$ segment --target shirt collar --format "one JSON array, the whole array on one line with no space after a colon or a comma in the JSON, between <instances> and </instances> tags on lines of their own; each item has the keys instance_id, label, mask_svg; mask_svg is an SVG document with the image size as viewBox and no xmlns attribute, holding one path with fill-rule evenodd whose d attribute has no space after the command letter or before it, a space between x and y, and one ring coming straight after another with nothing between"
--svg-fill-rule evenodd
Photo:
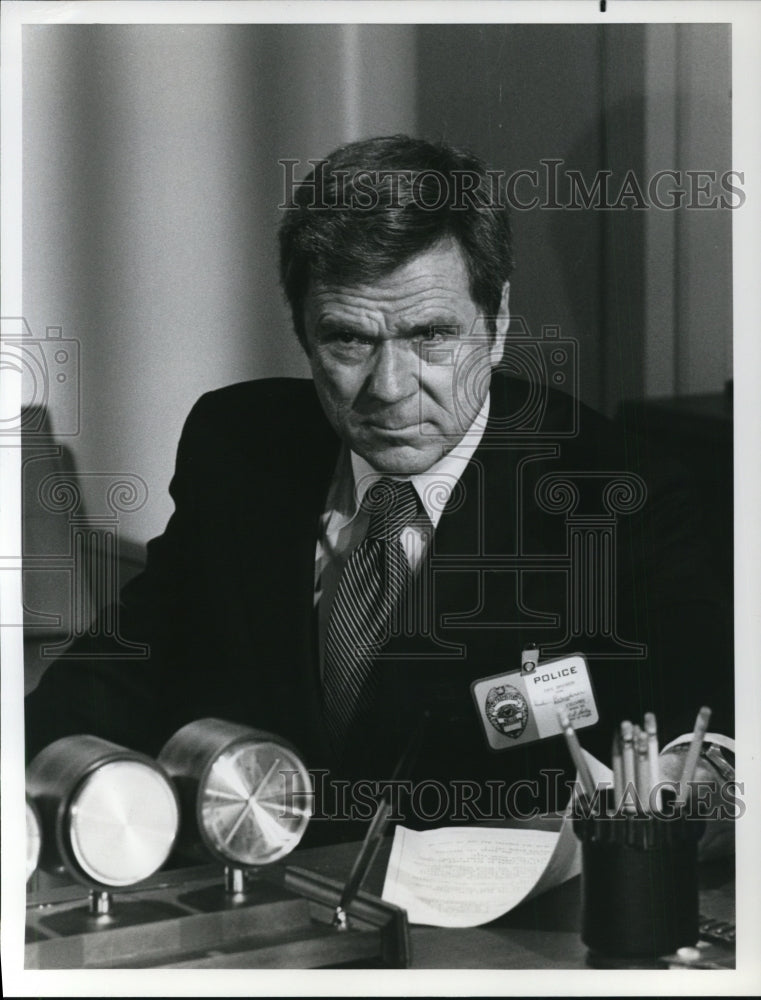
<instances>
[{"instance_id":1,"label":"shirt collar","mask_svg":"<svg viewBox=\"0 0 761 1000\"><path fill-rule=\"evenodd\" d=\"M411 481L432 524L436 527L455 487L481 441L487 424L490 407L490 397L488 393L486 399L471 425L457 445L426 471L410 476L390 477ZM350 492L344 512L345 523L349 523L358 512L364 495L372 483L386 474L378 472L364 459L351 450L350 459L355 487Z\"/></svg>"}]
</instances>

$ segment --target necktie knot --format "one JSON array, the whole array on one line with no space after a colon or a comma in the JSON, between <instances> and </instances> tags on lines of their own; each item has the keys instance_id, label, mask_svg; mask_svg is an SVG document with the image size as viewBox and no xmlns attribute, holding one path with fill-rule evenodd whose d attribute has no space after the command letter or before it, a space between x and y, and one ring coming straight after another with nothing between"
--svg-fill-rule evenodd
<instances>
[{"instance_id":1,"label":"necktie knot","mask_svg":"<svg viewBox=\"0 0 761 1000\"><path fill-rule=\"evenodd\" d=\"M373 483L366 492L362 501L362 509L369 513L370 517L366 538L393 542L399 538L403 530L417 518L421 509L418 495L411 482L382 477Z\"/></svg>"}]
</instances>

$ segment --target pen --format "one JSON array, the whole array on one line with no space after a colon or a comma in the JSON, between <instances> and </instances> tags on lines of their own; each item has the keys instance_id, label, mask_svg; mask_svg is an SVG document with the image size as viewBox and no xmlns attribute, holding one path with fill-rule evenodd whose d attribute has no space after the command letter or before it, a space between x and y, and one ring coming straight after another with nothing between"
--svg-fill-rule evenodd
<instances>
[{"instance_id":1,"label":"pen","mask_svg":"<svg viewBox=\"0 0 761 1000\"><path fill-rule=\"evenodd\" d=\"M346 930L348 926L348 909L356 896L381 844L391 812L391 806L387 794L384 793L374 816L353 866L335 911L334 924L339 930Z\"/></svg>"},{"instance_id":2,"label":"pen","mask_svg":"<svg viewBox=\"0 0 761 1000\"><path fill-rule=\"evenodd\" d=\"M632 813L636 811L634 805L629 798L632 790L636 789L633 738L633 725L628 719L621 723L622 756L623 760L624 782L623 799L625 812Z\"/></svg>"},{"instance_id":3,"label":"pen","mask_svg":"<svg viewBox=\"0 0 761 1000\"><path fill-rule=\"evenodd\" d=\"M348 927L348 909L356 897L381 845L392 811L389 791L384 791L354 863L334 913L333 924L339 931L346 931ZM425 711L422 716L419 726L415 729L393 773L391 781L397 780L402 772L408 769L417 754L431 713Z\"/></svg>"},{"instance_id":4,"label":"pen","mask_svg":"<svg viewBox=\"0 0 761 1000\"><path fill-rule=\"evenodd\" d=\"M711 714L711 709L704 706L699 711L696 720L691 741L686 756L679 784L679 792L676 799L676 803L679 807L686 803L687 787L694 777L701 748Z\"/></svg>"},{"instance_id":5,"label":"pen","mask_svg":"<svg viewBox=\"0 0 761 1000\"><path fill-rule=\"evenodd\" d=\"M592 800L595 792L595 784L579 743L574 729L565 710L561 708L557 713L559 722L563 731L569 751L577 770L582 788L587 796Z\"/></svg>"},{"instance_id":6,"label":"pen","mask_svg":"<svg viewBox=\"0 0 761 1000\"><path fill-rule=\"evenodd\" d=\"M647 736L647 754L651 789L655 789L653 806L656 811L661 810L661 790L657 787L660 781L659 752L656 717L651 711L644 715L644 725Z\"/></svg>"}]
</instances>

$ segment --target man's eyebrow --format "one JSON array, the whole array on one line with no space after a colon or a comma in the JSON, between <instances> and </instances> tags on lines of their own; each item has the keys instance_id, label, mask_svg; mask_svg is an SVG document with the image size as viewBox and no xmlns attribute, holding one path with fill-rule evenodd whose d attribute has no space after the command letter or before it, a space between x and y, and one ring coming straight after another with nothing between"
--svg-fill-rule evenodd
<instances>
[{"instance_id":1,"label":"man's eyebrow","mask_svg":"<svg viewBox=\"0 0 761 1000\"><path fill-rule=\"evenodd\" d=\"M334 317L327 317L318 320L315 326L315 335L321 338L327 338L336 337L345 334L350 334L360 337L373 337L373 331L368 329L360 323L349 319L341 319Z\"/></svg>"},{"instance_id":2,"label":"man's eyebrow","mask_svg":"<svg viewBox=\"0 0 761 1000\"><path fill-rule=\"evenodd\" d=\"M407 337L424 336L428 336L437 331L454 333L455 332L459 333L461 329L461 325L459 321L453 318L440 317L421 322L419 321L403 329L403 335Z\"/></svg>"},{"instance_id":3,"label":"man's eyebrow","mask_svg":"<svg viewBox=\"0 0 761 1000\"><path fill-rule=\"evenodd\" d=\"M443 315L433 316L429 319L412 321L409 325L405 323L400 324L398 336L405 338L426 337L437 331L455 333L461 333L461 323L455 316ZM348 317L344 318L330 315L318 318L315 327L316 334L321 337L330 337L348 333L367 338L378 336L377 331L368 328L360 322Z\"/></svg>"}]
</instances>

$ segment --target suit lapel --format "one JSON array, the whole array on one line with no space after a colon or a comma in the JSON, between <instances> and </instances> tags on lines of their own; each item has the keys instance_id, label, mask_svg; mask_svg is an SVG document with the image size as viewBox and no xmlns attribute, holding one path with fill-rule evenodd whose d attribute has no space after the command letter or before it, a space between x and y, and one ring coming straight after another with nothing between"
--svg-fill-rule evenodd
<instances>
[{"instance_id":1,"label":"suit lapel","mask_svg":"<svg viewBox=\"0 0 761 1000\"><path fill-rule=\"evenodd\" d=\"M287 503L287 522L289 526L289 547L291 558L285 563L292 567L289 583L293 607L294 659L291 673L293 686L299 693L299 732L308 732L308 744L318 760L324 760L329 750L322 722L322 702L316 614L314 604L315 557L321 517L339 453L340 443L320 411L314 414L312 445L299 457L300 467L304 472L304 489L294 491Z\"/></svg>"},{"instance_id":2,"label":"suit lapel","mask_svg":"<svg viewBox=\"0 0 761 1000\"><path fill-rule=\"evenodd\" d=\"M232 595L241 620L246 622L245 640L241 642L244 666L254 686L248 697L259 698L261 724L292 740L308 761L325 758L313 604L315 559L319 522L337 459L340 442L325 419L313 391L299 397L274 437L273 460L268 463L268 482L257 481L254 497L250 487L240 499L238 545L239 584ZM255 472L262 467L255 449L248 458ZM250 560L264 563L264 572L250 572ZM267 689L263 693L258 678L267 676ZM262 670L256 663L263 658L269 661Z\"/></svg>"}]
</instances>

